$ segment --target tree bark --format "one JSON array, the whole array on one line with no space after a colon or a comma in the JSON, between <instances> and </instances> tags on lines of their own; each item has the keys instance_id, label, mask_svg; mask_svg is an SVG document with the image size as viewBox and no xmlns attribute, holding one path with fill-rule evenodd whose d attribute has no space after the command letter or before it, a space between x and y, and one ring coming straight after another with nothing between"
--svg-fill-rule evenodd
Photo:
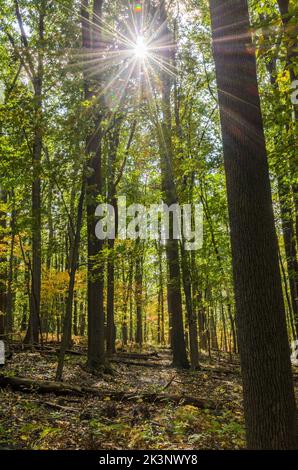
<instances>
[{"instance_id":1,"label":"tree bark","mask_svg":"<svg viewBox=\"0 0 298 470\"><path fill-rule=\"evenodd\" d=\"M32 153L33 176L32 189L32 269L30 315L28 328L24 343L39 343L40 321L41 278L41 183L40 172L43 143L43 111L42 107L43 101L44 58L43 49L43 44L45 32L45 18L46 4L44 0L40 4L39 19L39 28L38 32L39 40L39 46L37 62L37 69L33 76L34 98L34 137Z\"/></svg>"},{"instance_id":2,"label":"tree bark","mask_svg":"<svg viewBox=\"0 0 298 470\"><path fill-rule=\"evenodd\" d=\"M188 325L188 329L190 358L191 368L194 370L199 369L198 339L198 333L197 320L195 312L193 303L192 288L190 266L189 254L185 251L182 242L181 247L181 257L182 275L183 285L185 297L187 317Z\"/></svg>"},{"instance_id":3,"label":"tree bark","mask_svg":"<svg viewBox=\"0 0 298 470\"><path fill-rule=\"evenodd\" d=\"M69 281L68 294L66 304L66 309L63 330L63 334L56 374L56 381L61 381L63 372L65 353L69 345L69 339L71 335L72 313L75 282L75 278L79 256L80 236L83 214L83 208L85 193L85 175L83 175L83 181L78 205L76 230L71 249Z\"/></svg>"},{"instance_id":4,"label":"tree bark","mask_svg":"<svg viewBox=\"0 0 298 470\"><path fill-rule=\"evenodd\" d=\"M105 343L104 320L104 267L102 259L98 260L103 248L103 241L96 238L95 233L96 220L95 217L95 212L97 205L97 198L102 192L102 137L101 122L103 117L102 113L102 109L94 109L94 130L87 140L86 149L86 153L89 157L88 170L87 168L88 175L86 185L87 217L88 261L88 285L87 289L88 305L88 365L90 369L97 369L105 364ZM101 23L103 0L95 0L93 6L93 17L90 22L88 11L88 0L82 0L82 25L83 47L87 54L95 50L97 51L102 48L101 29ZM84 74L85 86L85 99L91 101L95 93L95 87L100 88L101 82L99 74L91 85L90 81L86 70ZM102 99L99 104L102 105Z\"/></svg>"},{"instance_id":5,"label":"tree bark","mask_svg":"<svg viewBox=\"0 0 298 470\"><path fill-rule=\"evenodd\" d=\"M7 304L7 259L5 254L1 254L0 257L0 339L4 338L5 328L5 319ZM5 252L6 220L7 215L5 211L0 208L0 248L1 248L0 252ZM6 204L7 200L7 192L0 188L0 204Z\"/></svg>"},{"instance_id":6,"label":"tree bark","mask_svg":"<svg viewBox=\"0 0 298 470\"><path fill-rule=\"evenodd\" d=\"M6 315L6 319L5 323L6 327L6 332L10 334L13 330L13 316L14 300L15 296L13 290L14 265L14 260L15 238L15 228L16 214L14 197L14 193L12 191L12 202L11 200L12 206L11 212L10 233L10 244L9 263L8 268L7 291L7 298Z\"/></svg>"},{"instance_id":7,"label":"tree bark","mask_svg":"<svg viewBox=\"0 0 298 470\"><path fill-rule=\"evenodd\" d=\"M131 296L132 289L133 275L133 259L129 261L129 271L127 277L127 284L125 294L123 309L122 333L122 335L123 345L127 346L128 340L128 318L127 316L129 300ZM130 326L130 329L132 329L132 326Z\"/></svg>"},{"instance_id":8,"label":"tree bark","mask_svg":"<svg viewBox=\"0 0 298 470\"><path fill-rule=\"evenodd\" d=\"M168 267L168 309L171 320L171 342L173 353L173 365L178 367L185 368L189 367L186 351L183 320L180 270L179 247L178 240L173 237L173 214L170 212L169 237L166 244L166 252ZM169 207L173 204L177 204L177 197L173 172L173 155L171 129L171 91L172 81L170 75L163 70L160 74L161 82L162 104L161 102L162 114L162 119L161 124L158 128L161 163L162 186L165 202ZM167 61L171 60L170 46L172 38L167 23L167 15L165 1L160 0L160 37L162 38L164 50L163 59Z\"/></svg>"},{"instance_id":9,"label":"tree bark","mask_svg":"<svg viewBox=\"0 0 298 470\"><path fill-rule=\"evenodd\" d=\"M136 332L135 341L141 350L143 343L143 309L143 255L141 243L139 239L137 239L136 244L136 254L135 277L135 292L136 314Z\"/></svg>"},{"instance_id":10,"label":"tree bark","mask_svg":"<svg viewBox=\"0 0 298 470\"><path fill-rule=\"evenodd\" d=\"M158 298L158 343L164 345L165 343L165 315L164 294L164 278L162 258L163 258L162 253L162 247L161 243L157 243L158 260L159 272Z\"/></svg>"},{"instance_id":11,"label":"tree bark","mask_svg":"<svg viewBox=\"0 0 298 470\"><path fill-rule=\"evenodd\" d=\"M115 255L114 251L115 239L109 239L108 242L109 251L107 267L107 344L107 354L109 355L115 353L116 328L115 321L114 303L115 281ZM114 129L111 133L109 145L108 170L108 201L114 209L115 217L115 237L117 236L118 228L118 207L116 195L115 178L115 164L117 156L117 152L120 140L120 133L121 119L114 118Z\"/></svg>"}]
</instances>

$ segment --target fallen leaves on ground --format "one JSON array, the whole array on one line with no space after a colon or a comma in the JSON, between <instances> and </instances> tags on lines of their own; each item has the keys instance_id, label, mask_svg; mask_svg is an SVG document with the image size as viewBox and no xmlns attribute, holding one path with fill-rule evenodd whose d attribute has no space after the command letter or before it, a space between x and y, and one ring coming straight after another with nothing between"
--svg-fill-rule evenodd
<instances>
[{"instance_id":1,"label":"fallen leaves on ground","mask_svg":"<svg viewBox=\"0 0 298 470\"><path fill-rule=\"evenodd\" d=\"M170 356L168 351L160 351L159 356L158 367L133 366L119 363L113 365L114 373L96 377L84 370L85 357L67 356L64 373L64 381L74 384L82 384L103 389L117 389L135 393L135 399L127 402L104 400L94 397L58 397L52 394L40 395L33 393L16 393L7 389L1 390L0 435L0 447L19 449L204 449L236 449L244 447L244 427L242 407L241 379L237 362L233 365L229 364L228 358L222 355L220 359L201 358L202 368L198 371L180 371L170 367ZM55 355L46 355L36 352L30 353L26 352L15 353L4 370L6 374L29 377L33 379L54 380L57 359ZM160 393L165 392L182 396L179 406L168 403L144 403L140 397L142 392ZM217 406L215 410L201 409L183 403L183 394L213 400Z\"/></svg>"}]
</instances>

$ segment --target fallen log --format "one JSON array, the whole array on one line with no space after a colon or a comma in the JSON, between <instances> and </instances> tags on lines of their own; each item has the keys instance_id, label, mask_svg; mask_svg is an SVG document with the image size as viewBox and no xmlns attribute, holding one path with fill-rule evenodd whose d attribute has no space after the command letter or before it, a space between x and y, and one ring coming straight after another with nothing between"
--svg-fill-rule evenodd
<instances>
[{"instance_id":1,"label":"fallen log","mask_svg":"<svg viewBox=\"0 0 298 470\"><path fill-rule=\"evenodd\" d=\"M111 357L109 362L123 364L130 366L149 367L157 368L156 367L168 368L168 365L158 363L150 362L139 362L123 358Z\"/></svg>"},{"instance_id":2,"label":"fallen log","mask_svg":"<svg viewBox=\"0 0 298 470\"><path fill-rule=\"evenodd\" d=\"M82 396L93 395L103 400L106 398L117 401L131 401L142 400L151 403L162 403L167 402L179 405L191 405L198 408L216 409L218 407L216 403L208 399L197 398L192 396L180 395L170 395L161 393L133 392L129 392L114 390L99 390L93 387L77 386L70 384L51 381L32 380L32 379L20 377L11 377L0 374L0 388L10 387L12 390L30 393L36 392L41 394L52 393L59 395L77 395Z\"/></svg>"},{"instance_id":3,"label":"fallen log","mask_svg":"<svg viewBox=\"0 0 298 470\"><path fill-rule=\"evenodd\" d=\"M37 350L42 354L54 354L58 355L60 351L59 348L57 349L51 349L53 350L47 349L45 350L41 349ZM82 356L86 356L86 353L74 350L69 350L69 349L65 351L65 354L69 355Z\"/></svg>"},{"instance_id":4,"label":"fallen log","mask_svg":"<svg viewBox=\"0 0 298 470\"><path fill-rule=\"evenodd\" d=\"M49 381L33 380L28 378L18 377L12 377L1 374L0 377L0 388L9 387L14 390L24 392L53 393L57 395L63 395L74 394L83 395L84 393L79 385L77 386L60 382Z\"/></svg>"},{"instance_id":5,"label":"fallen log","mask_svg":"<svg viewBox=\"0 0 298 470\"><path fill-rule=\"evenodd\" d=\"M59 411L72 412L78 412L79 410L80 409L76 408L65 406L60 405L56 403L50 402L45 402L40 400L39 402L42 406L54 409Z\"/></svg>"},{"instance_id":6,"label":"fallen log","mask_svg":"<svg viewBox=\"0 0 298 470\"><path fill-rule=\"evenodd\" d=\"M232 368L213 367L211 366L212 367L201 366L201 371L208 372L213 374L230 375L237 375L241 374L241 372L240 368L236 367L232 369Z\"/></svg>"},{"instance_id":7,"label":"fallen log","mask_svg":"<svg viewBox=\"0 0 298 470\"><path fill-rule=\"evenodd\" d=\"M121 353L117 353L112 357L129 359L142 360L148 360L154 358L159 358L158 352L146 353L135 353L119 352Z\"/></svg>"},{"instance_id":8,"label":"fallen log","mask_svg":"<svg viewBox=\"0 0 298 470\"><path fill-rule=\"evenodd\" d=\"M60 350L59 348L55 348L47 346L40 346L34 345L36 346L26 345L13 345L12 348L13 351L17 350L20 351L30 350L33 352L35 352L46 355L55 355L59 354ZM81 356L85 356L87 353L71 349L66 349L66 354L70 355Z\"/></svg>"}]
</instances>

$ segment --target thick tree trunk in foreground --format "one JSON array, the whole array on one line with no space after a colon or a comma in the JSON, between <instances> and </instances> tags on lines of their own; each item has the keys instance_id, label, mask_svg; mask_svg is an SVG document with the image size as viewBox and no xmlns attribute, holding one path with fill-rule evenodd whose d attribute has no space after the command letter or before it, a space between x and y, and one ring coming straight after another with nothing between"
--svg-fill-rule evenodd
<instances>
[{"instance_id":1,"label":"thick tree trunk in foreground","mask_svg":"<svg viewBox=\"0 0 298 470\"><path fill-rule=\"evenodd\" d=\"M238 332L243 382L245 416L247 433L247 444L249 448L260 449L292 449L296 447L296 410L285 316L278 261L278 253L273 214L269 176L257 81L255 56L249 30L250 29L247 0L210 0L213 36L213 42L221 119L230 222Z\"/></svg>"}]
</instances>

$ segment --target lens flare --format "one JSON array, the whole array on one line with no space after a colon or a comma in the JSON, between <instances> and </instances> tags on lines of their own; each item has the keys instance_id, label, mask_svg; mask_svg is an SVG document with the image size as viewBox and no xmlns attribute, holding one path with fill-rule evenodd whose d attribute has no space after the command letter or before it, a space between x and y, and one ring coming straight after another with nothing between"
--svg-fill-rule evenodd
<instances>
[{"instance_id":1,"label":"lens flare","mask_svg":"<svg viewBox=\"0 0 298 470\"><path fill-rule=\"evenodd\" d=\"M136 13L140 13L142 10L142 5L140 4L136 4L135 7L135 11Z\"/></svg>"},{"instance_id":2,"label":"lens flare","mask_svg":"<svg viewBox=\"0 0 298 470\"><path fill-rule=\"evenodd\" d=\"M146 57L148 52L147 46L146 44L143 36L138 36L136 42L134 50L135 54L138 58L142 59Z\"/></svg>"}]
</instances>

